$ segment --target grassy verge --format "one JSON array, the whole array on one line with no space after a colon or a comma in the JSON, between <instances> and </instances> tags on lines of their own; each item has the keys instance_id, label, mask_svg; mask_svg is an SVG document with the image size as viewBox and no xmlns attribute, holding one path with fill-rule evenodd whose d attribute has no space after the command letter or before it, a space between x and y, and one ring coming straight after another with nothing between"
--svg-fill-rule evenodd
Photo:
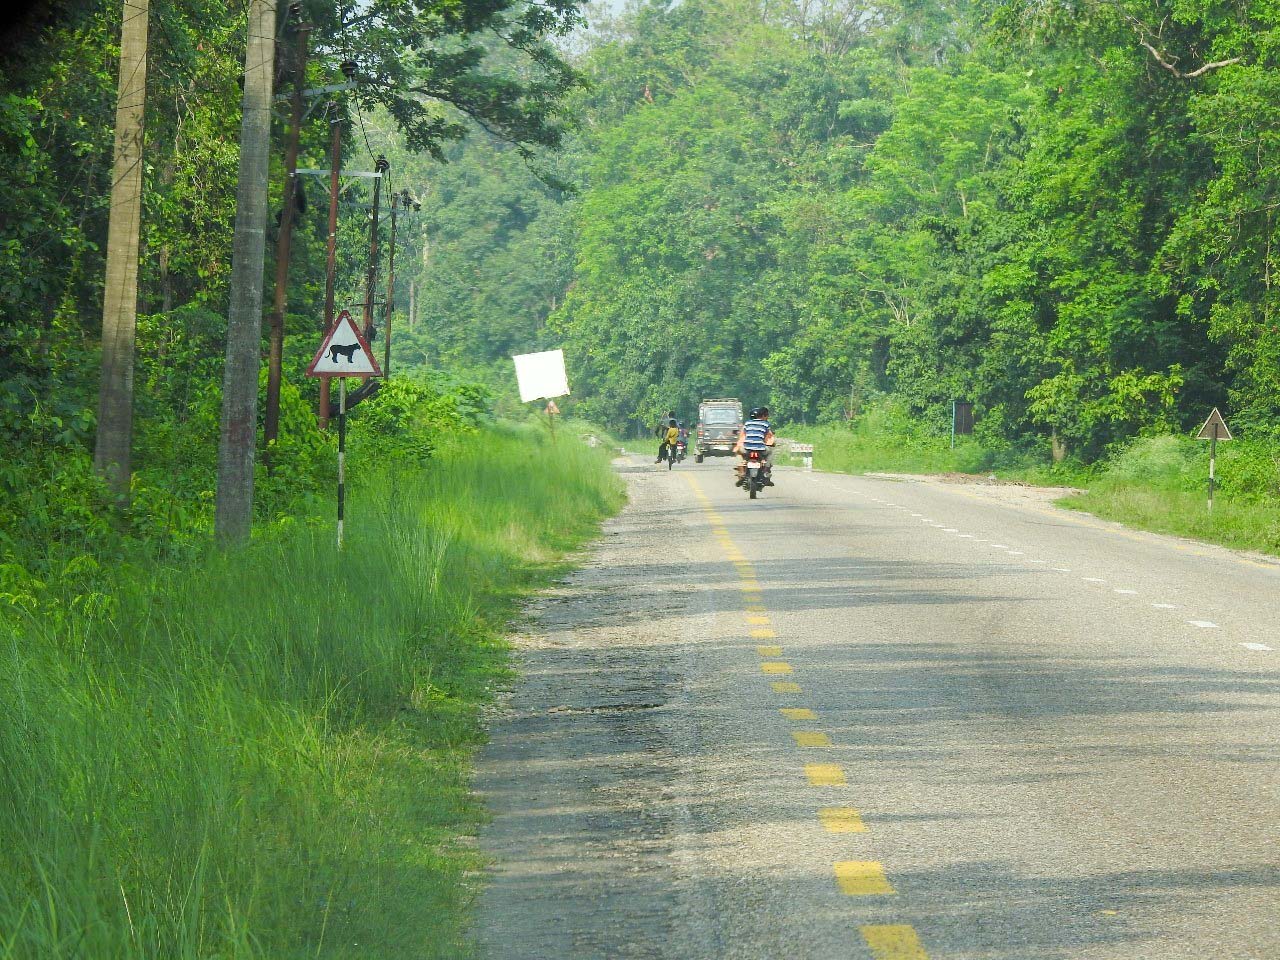
<instances>
[{"instance_id":1,"label":"grassy verge","mask_svg":"<svg viewBox=\"0 0 1280 960\"><path fill-rule=\"evenodd\" d=\"M1207 443L1170 435L1138 439L1106 460L1088 467L1075 462L1055 465L1027 457L999 456L967 438L960 440L953 451L945 441L875 432L873 427L854 430L842 427L795 428L782 431L789 438L813 444L815 468L848 473L883 472L931 474L954 473L995 474L998 478L1040 485L1082 487L1086 493L1057 501L1062 507L1086 512L1136 528L1280 555L1280 452L1265 442L1234 441L1220 446L1218 468L1221 482L1212 514L1206 509ZM800 464L800 457L783 456L779 462Z\"/></svg>"},{"instance_id":2,"label":"grassy verge","mask_svg":"<svg viewBox=\"0 0 1280 960\"><path fill-rule=\"evenodd\" d=\"M846 426L786 427L780 431L786 438L814 445L814 466L818 469L849 473L878 472L932 474L956 473L973 474L995 474L1002 478L1047 485L1073 485L1089 475L1078 463L1051 464L1047 457L1041 460L1023 451L990 449L972 437L958 437L953 448L948 438L894 430L895 424L869 417L853 429ZM788 459L780 462L798 463L800 458Z\"/></svg>"},{"instance_id":3,"label":"grassy verge","mask_svg":"<svg viewBox=\"0 0 1280 960\"><path fill-rule=\"evenodd\" d=\"M1217 496L1212 514L1207 509L1205 494L1118 486L1090 490L1083 495L1057 501L1064 508L1083 511L1135 528L1211 542L1230 547L1280 555L1280 505L1238 502Z\"/></svg>"},{"instance_id":4,"label":"grassy verge","mask_svg":"<svg viewBox=\"0 0 1280 960\"><path fill-rule=\"evenodd\" d=\"M468 792L468 756L481 737L477 711L506 669L502 630L517 598L544 580L621 500L605 455L575 441L550 447L531 433L488 431L448 449L417 474L367 473L355 463L347 549L338 557L327 517L229 557L212 556L193 570L120 569L108 590L82 595L68 582L60 613L0 619L0 913L0 958L395 958L468 956L464 926L476 856L462 840L482 816Z\"/></svg>"}]
</instances>

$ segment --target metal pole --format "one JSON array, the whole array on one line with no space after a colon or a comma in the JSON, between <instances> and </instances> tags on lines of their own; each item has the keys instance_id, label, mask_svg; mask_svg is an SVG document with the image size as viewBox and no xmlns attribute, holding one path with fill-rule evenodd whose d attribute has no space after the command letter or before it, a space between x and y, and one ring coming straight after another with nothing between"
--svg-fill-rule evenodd
<instances>
[{"instance_id":1,"label":"metal pole","mask_svg":"<svg viewBox=\"0 0 1280 960\"><path fill-rule=\"evenodd\" d=\"M289 263L297 187L296 171L303 110L303 94L309 45L310 24L299 24L295 84L291 102L291 123L285 158L285 184L279 234L277 242L273 308L270 318L270 342L268 362L268 380L264 420L265 464L270 475L272 467L272 445L278 436L280 393L282 377L282 360Z\"/></svg>"},{"instance_id":2,"label":"metal pole","mask_svg":"<svg viewBox=\"0 0 1280 960\"><path fill-rule=\"evenodd\" d=\"M1219 426L1216 421L1213 425L1213 433L1211 439L1211 451L1209 472L1208 495L1208 511L1212 513L1215 483L1216 444L1218 440Z\"/></svg>"},{"instance_id":3,"label":"metal pole","mask_svg":"<svg viewBox=\"0 0 1280 960\"><path fill-rule=\"evenodd\" d=\"M336 115L337 105L331 104L335 115L331 120L332 131L329 210L326 259L326 275L324 329L326 335L334 326L336 260L336 237L338 218L338 202L340 186L340 171L342 147L342 118ZM319 422L321 428L327 428L330 416L330 378L324 377L320 385Z\"/></svg>"},{"instance_id":4,"label":"metal pole","mask_svg":"<svg viewBox=\"0 0 1280 960\"><path fill-rule=\"evenodd\" d=\"M344 531L345 484L345 449L346 427L346 401L345 378L340 376L339 383L338 450L337 522L337 546L340 551L343 547Z\"/></svg>"},{"instance_id":5,"label":"metal pole","mask_svg":"<svg viewBox=\"0 0 1280 960\"><path fill-rule=\"evenodd\" d=\"M957 406L954 398L951 405L952 409L951 433L950 444L952 450L955 446L956 430L956 414Z\"/></svg>"},{"instance_id":6,"label":"metal pole","mask_svg":"<svg viewBox=\"0 0 1280 960\"><path fill-rule=\"evenodd\" d=\"M382 181L389 168L389 164L384 156L380 155L375 162L375 171L382 175L374 179L369 247L369 258L366 277L366 293L364 305L364 335L369 338L373 322L373 303L377 272L379 250L378 245L378 234L380 210L380 200Z\"/></svg>"},{"instance_id":7,"label":"metal pole","mask_svg":"<svg viewBox=\"0 0 1280 960\"><path fill-rule=\"evenodd\" d=\"M390 365L391 335L394 289L394 265L397 222L397 208L393 194L391 208L391 223L388 253L388 275L384 322L385 330L385 339L383 373L384 377L389 378L391 374Z\"/></svg>"}]
</instances>

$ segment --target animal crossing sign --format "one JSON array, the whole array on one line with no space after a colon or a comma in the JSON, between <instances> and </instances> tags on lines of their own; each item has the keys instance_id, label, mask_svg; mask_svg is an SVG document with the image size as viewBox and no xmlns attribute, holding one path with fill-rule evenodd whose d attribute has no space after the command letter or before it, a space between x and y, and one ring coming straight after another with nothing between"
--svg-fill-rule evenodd
<instances>
[{"instance_id":1,"label":"animal crossing sign","mask_svg":"<svg viewBox=\"0 0 1280 960\"><path fill-rule=\"evenodd\" d=\"M332 330L328 333L307 369L307 375L319 378L332 377L365 376L381 377L382 373L367 342L348 313L345 309L339 315Z\"/></svg>"}]
</instances>

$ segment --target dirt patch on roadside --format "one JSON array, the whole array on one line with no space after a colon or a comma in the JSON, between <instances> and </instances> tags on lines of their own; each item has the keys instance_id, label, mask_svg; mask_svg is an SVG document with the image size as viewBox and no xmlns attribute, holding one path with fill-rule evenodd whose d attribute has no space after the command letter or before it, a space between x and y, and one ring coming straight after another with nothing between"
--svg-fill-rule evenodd
<instances>
[{"instance_id":1,"label":"dirt patch on roadside","mask_svg":"<svg viewBox=\"0 0 1280 960\"><path fill-rule=\"evenodd\" d=\"M1050 504L1063 498L1083 494L1084 490L1078 488L1053 486L1037 486L1022 481L1002 480L992 475L949 473L933 475L919 475L875 472L863 475L867 477L936 486L958 487L975 494L994 500L1012 503Z\"/></svg>"}]
</instances>

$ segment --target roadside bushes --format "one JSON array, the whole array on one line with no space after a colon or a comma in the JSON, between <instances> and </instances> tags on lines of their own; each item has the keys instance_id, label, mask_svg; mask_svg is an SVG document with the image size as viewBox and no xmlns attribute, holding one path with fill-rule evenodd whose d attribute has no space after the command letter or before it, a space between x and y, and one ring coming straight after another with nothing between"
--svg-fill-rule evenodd
<instances>
[{"instance_id":1,"label":"roadside bushes","mask_svg":"<svg viewBox=\"0 0 1280 960\"><path fill-rule=\"evenodd\" d=\"M182 331L170 332L162 347L151 344L140 378L146 382L156 367L169 363L172 377L147 386L161 393L145 402L136 421L135 464L130 508L119 515L111 509L108 492L92 470L92 418L83 423L40 405L0 411L0 427L10 420L21 439L0 462L0 547L5 559L0 572L0 601L21 602L29 614L39 606L61 602L58 581L65 567L86 556L101 566L196 562L204 555L212 535L220 395L216 379L201 376L200 350L187 344ZM390 380L381 392L351 413L352 437L357 447L382 463L425 463L440 438L470 432L489 419L487 394L475 385L424 376ZM313 401L287 380L282 386L280 439L260 455L255 482L256 536L318 512L317 498L329 499L336 479L335 432L317 428ZM200 314L187 325L198 333L209 321ZM174 386L174 380L189 384L185 391Z\"/></svg>"},{"instance_id":2,"label":"roadside bushes","mask_svg":"<svg viewBox=\"0 0 1280 960\"><path fill-rule=\"evenodd\" d=\"M1101 488L1140 487L1165 492L1206 493L1210 443L1187 436L1163 435L1134 440L1101 466L1094 486ZM1239 439L1226 442L1220 441L1217 450L1217 470L1218 490L1224 498L1251 503L1263 503L1280 499L1280 446L1271 441Z\"/></svg>"}]
</instances>

